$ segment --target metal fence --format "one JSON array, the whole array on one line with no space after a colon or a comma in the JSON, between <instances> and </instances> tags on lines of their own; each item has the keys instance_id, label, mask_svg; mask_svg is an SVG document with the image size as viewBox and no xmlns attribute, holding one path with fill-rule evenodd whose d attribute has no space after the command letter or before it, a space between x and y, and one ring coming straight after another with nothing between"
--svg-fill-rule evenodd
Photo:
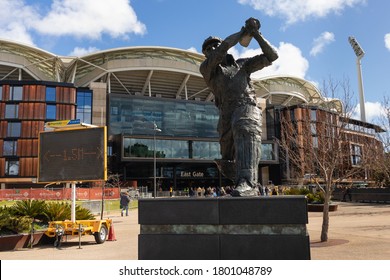
<instances>
[{"instance_id":1,"label":"metal fence","mask_svg":"<svg viewBox=\"0 0 390 280\"><path fill-rule=\"evenodd\" d=\"M103 202L98 200L90 200L82 201L78 202L80 206L90 210L94 215L99 215L101 214L102 206L103 204L103 214L104 216L113 214L114 213L120 211L119 203L119 199L115 199L113 200L104 200ZM138 206L138 200L134 199L132 199L129 204L129 208L137 208Z\"/></svg>"}]
</instances>

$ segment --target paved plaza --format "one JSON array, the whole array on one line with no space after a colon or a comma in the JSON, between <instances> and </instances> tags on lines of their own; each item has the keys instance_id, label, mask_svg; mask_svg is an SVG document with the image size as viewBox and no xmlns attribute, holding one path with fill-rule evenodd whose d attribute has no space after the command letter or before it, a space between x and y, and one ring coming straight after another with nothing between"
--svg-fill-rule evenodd
<instances>
[{"instance_id":1,"label":"paved plaza","mask_svg":"<svg viewBox=\"0 0 390 280\"><path fill-rule=\"evenodd\" d=\"M337 202L338 210L330 213L329 242L320 243L322 212L309 212L309 218L308 231L310 236L311 250L311 259L316 260L390 260L390 204L376 204ZM60 248L56 248L51 245L45 245L37 246L32 249L25 249L14 251L0 252L0 260L137 260L139 226L138 221L138 210L131 210L129 217L121 217L119 211L111 212L104 218L112 218L114 223L114 229L116 241L107 241L103 244L97 245L92 236L83 236L80 249L78 238L69 239Z\"/></svg>"}]
</instances>

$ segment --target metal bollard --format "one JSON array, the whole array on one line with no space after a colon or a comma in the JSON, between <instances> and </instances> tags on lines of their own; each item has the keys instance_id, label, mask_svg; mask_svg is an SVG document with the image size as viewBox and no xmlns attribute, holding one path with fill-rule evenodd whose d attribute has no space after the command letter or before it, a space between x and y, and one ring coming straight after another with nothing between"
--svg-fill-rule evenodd
<instances>
[{"instance_id":1,"label":"metal bollard","mask_svg":"<svg viewBox=\"0 0 390 280\"><path fill-rule=\"evenodd\" d=\"M82 249L81 246L81 237L83 230L84 232L84 227L83 229L81 224L79 224L78 232L79 238L79 245L78 249Z\"/></svg>"},{"instance_id":2,"label":"metal bollard","mask_svg":"<svg viewBox=\"0 0 390 280\"><path fill-rule=\"evenodd\" d=\"M34 228L34 219L33 218L31 225L31 229L30 242L30 246L31 250L33 248L34 236L35 229Z\"/></svg>"}]
</instances>

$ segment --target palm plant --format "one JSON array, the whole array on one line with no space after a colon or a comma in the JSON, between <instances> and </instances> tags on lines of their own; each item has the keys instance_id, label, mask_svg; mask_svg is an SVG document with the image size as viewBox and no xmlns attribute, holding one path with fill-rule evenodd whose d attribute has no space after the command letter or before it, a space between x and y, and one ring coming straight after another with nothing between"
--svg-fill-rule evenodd
<instances>
[{"instance_id":1,"label":"palm plant","mask_svg":"<svg viewBox=\"0 0 390 280\"><path fill-rule=\"evenodd\" d=\"M71 208L69 204L70 203L60 202L50 202L52 203L47 203L47 205L46 210L44 214L48 222L49 221L60 221L69 220L71 216Z\"/></svg>"},{"instance_id":2,"label":"palm plant","mask_svg":"<svg viewBox=\"0 0 390 280\"><path fill-rule=\"evenodd\" d=\"M28 199L30 200L21 200L16 202L10 209L12 214L17 217L27 217L36 220L43 220L45 217L46 204L44 200L34 200Z\"/></svg>"},{"instance_id":3,"label":"palm plant","mask_svg":"<svg viewBox=\"0 0 390 280\"><path fill-rule=\"evenodd\" d=\"M47 203L47 205L46 210L44 214L48 222L49 221L59 221L70 220L71 218L71 206L69 203L61 202L50 202L52 203ZM94 216L89 209L76 205L76 220L94 220L95 218Z\"/></svg>"},{"instance_id":4,"label":"palm plant","mask_svg":"<svg viewBox=\"0 0 390 280\"><path fill-rule=\"evenodd\" d=\"M31 225L32 219L28 217L16 217L10 212L12 212L10 208L5 206L4 207L0 207L0 235L5 234L12 234L21 232L25 232L29 230Z\"/></svg>"}]
</instances>

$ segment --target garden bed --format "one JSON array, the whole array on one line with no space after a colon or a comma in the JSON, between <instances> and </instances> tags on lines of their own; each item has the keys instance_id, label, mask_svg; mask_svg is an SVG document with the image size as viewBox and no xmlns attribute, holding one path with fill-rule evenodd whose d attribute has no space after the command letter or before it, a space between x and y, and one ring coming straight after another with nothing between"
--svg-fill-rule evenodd
<instances>
[{"instance_id":1,"label":"garden bed","mask_svg":"<svg viewBox=\"0 0 390 280\"><path fill-rule=\"evenodd\" d=\"M323 212L324 208L324 204L310 204L310 202L307 206L308 212ZM329 206L329 210L330 212L335 211L337 211L338 205L336 204L330 204Z\"/></svg>"},{"instance_id":2,"label":"garden bed","mask_svg":"<svg viewBox=\"0 0 390 280\"><path fill-rule=\"evenodd\" d=\"M0 238L0 251L9 251L16 250L29 247L31 246L31 234L25 233L27 234L21 234L1 235ZM37 245L40 241L42 237L44 234L44 232L35 232L33 238L33 246Z\"/></svg>"}]
</instances>

